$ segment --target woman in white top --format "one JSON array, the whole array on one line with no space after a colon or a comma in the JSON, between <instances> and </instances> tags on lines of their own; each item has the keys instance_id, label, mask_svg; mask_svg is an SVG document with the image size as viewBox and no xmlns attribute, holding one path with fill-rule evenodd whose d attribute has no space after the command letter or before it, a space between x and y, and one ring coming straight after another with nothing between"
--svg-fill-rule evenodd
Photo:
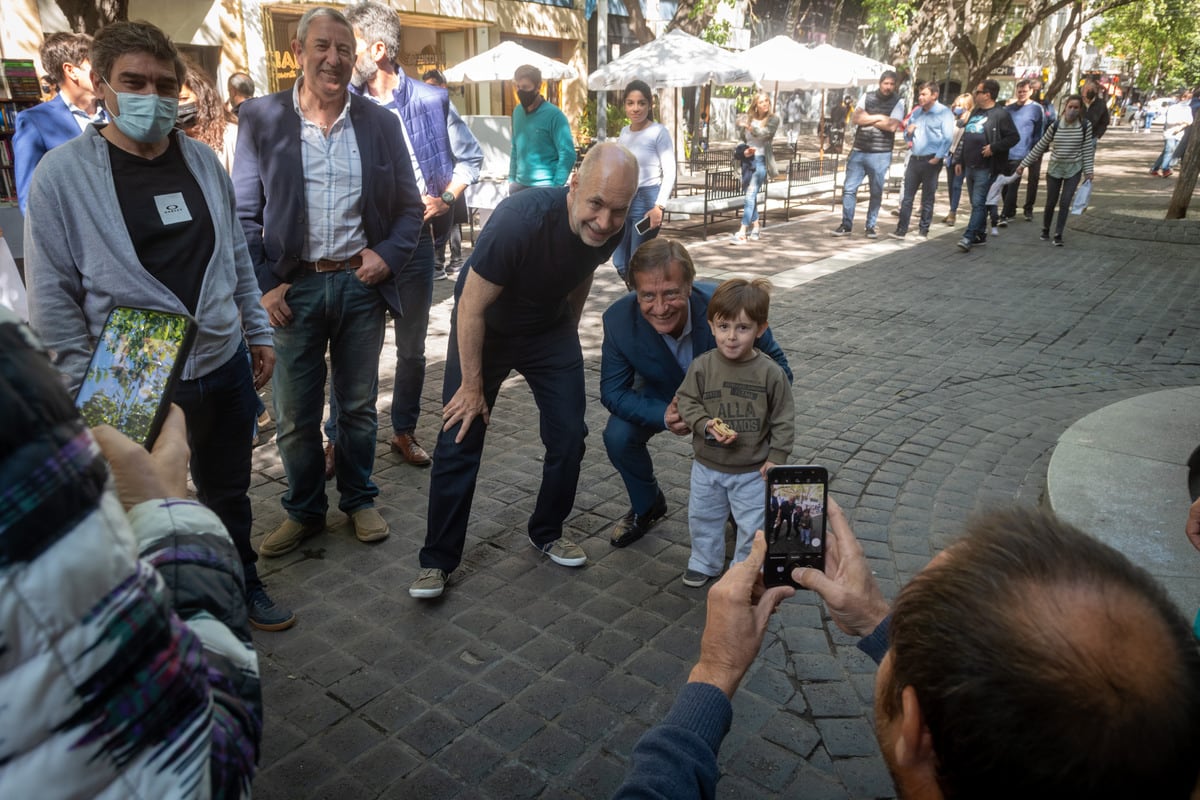
<instances>
[{"instance_id":1,"label":"woman in white top","mask_svg":"<svg viewBox=\"0 0 1200 800\"><path fill-rule=\"evenodd\" d=\"M774 177L776 171L772 150L772 141L780 124L780 117L772 112L772 102L769 94L761 91L755 94L749 115L739 117L738 124L743 139L753 151L753 174L747 186L741 226L731 239L736 243L759 240L759 229L758 194L769 177Z\"/></svg>"},{"instance_id":2,"label":"woman in white top","mask_svg":"<svg viewBox=\"0 0 1200 800\"><path fill-rule=\"evenodd\" d=\"M663 204L673 191L676 178L676 163L671 138L665 127L653 120L652 111L653 93L644 81L634 80L624 89L624 111L631 123L622 129L617 142L633 153L639 166L639 186L627 215L623 237L612 257L613 264L624 279L632 255L641 243L657 236L662 222ZM635 229L637 222L648 215L651 229L645 234L638 234Z\"/></svg>"}]
</instances>

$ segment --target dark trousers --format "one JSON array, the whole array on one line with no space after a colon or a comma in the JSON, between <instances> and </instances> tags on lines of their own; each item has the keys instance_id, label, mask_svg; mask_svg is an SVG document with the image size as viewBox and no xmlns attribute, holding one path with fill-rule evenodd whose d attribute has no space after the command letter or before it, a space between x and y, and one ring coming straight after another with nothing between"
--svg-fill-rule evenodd
<instances>
[{"instance_id":1,"label":"dark trousers","mask_svg":"<svg viewBox=\"0 0 1200 800\"><path fill-rule=\"evenodd\" d=\"M1002 188L1003 209L1001 214L1007 219L1011 219L1015 218L1016 214L1018 195L1021 182L1020 177L1016 180L1006 185ZM1020 160L1009 160L1008 165L1003 174L1007 176L1011 176L1020 164Z\"/></svg>"},{"instance_id":2,"label":"dark trousers","mask_svg":"<svg viewBox=\"0 0 1200 800\"><path fill-rule=\"evenodd\" d=\"M1039 158L1028 166L1025 173L1025 178L1027 187L1023 210L1025 215L1032 216L1037 198L1042 160L1043 159Z\"/></svg>"},{"instance_id":3,"label":"dark trousers","mask_svg":"<svg viewBox=\"0 0 1200 800\"><path fill-rule=\"evenodd\" d=\"M939 174L942 168L942 163L930 164L930 156L918 156L914 155L909 158L904 177L904 191L900 207L896 233L907 234L911 218L913 203L918 187L921 191L921 199L919 223L919 233L928 233L931 224Z\"/></svg>"},{"instance_id":4,"label":"dark trousers","mask_svg":"<svg viewBox=\"0 0 1200 800\"><path fill-rule=\"evenodd\" d=\"M627 490L633 512L645 515L653 508L659 489L654 473L653 462L648 449L649 440L664 429L644 426L613 415L609 419L603 435L606 451L610 461L619 473Z\"/></svg>"},{"instance_id":5,"label":"dark trousers","mask_svg":"<svg viewBox=\"0 0 1200 800\"><path fill-rule=\"evenodd\" d=\"M1064 179L1056 178L1050 175L1046 177L1047 198L1043 218L1043 229L1048 231L1053 219L1056 203L1060 207L1054 234L1061 239L1070 212L1074 196L1081 180L1082 172Z\"/></svg>"},{"instance_id":6,"label":"dark trousers","mask_svg":"<svg viewBox=\"0 0 1200 800\"><path fill-rule=\"evenodd\" d=\"M540 547L562 536L562 526L574 504L587 431L584 419L586 401L582 353L574 320L568 314L552 329L533 335L498 336L489 330L484 342L482 362L484 397L493 416L500 386L514 369L526 379L539 412L540 437L545 448L541 487L527 528L531 540ZM452 572L461 561L486 432L482 419L475 418L462 442L455 443L462 423L438 434L430 480L426 541L419 555L420 566ZM443 390L443 404L448 403L462 384L461 366L457 343L457 308L452 316Z\"/></svg>"},{"instance_id":7,"label":"dark trousers","mask_svg":"<svg viewBox=\"0 0 1200 800\"><path fill-rule=\"evenodd\" d=\"M229 361L209 374L193 380L179 381L172 400L184 410L191 452L190 469L199 500L218 516L229 532L243 565L251 565L258 559L250 543L252 516L248 490L250 484L252 439L258 398L246 349L244 343Z\"/></svg>"}]
</instances>

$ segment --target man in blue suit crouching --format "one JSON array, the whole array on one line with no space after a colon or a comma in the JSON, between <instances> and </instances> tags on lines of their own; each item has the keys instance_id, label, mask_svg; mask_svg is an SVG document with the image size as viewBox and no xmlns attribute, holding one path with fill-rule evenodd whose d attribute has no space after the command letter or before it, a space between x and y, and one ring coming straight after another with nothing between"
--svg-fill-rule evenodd
<instances>
[{"instance_id":1,"label":"man in blue suit crouching","mask_svg":"<svg viewBox=\"0 0 1200 800\"><path fill-rule=\"evenodd\" d=\"M675 394L693 358L717 346L706 320L706 312L715 284L695 282L695 269L688 251L677 241L660 237L642 244L632 259L627 272L634 290L605 310L600 384L602 404L612 413L603 435L609 459L623 479L631 500L631 509L615 524L610 541L614 546L624 547L640 539L667 511L665 498L657 483L647 445L651 437L666 429L681 437L692 433L678 412ZM768 328L754 346L778 362L792 381L792 374L785 355Z\"/></svg>"}]
</instances>

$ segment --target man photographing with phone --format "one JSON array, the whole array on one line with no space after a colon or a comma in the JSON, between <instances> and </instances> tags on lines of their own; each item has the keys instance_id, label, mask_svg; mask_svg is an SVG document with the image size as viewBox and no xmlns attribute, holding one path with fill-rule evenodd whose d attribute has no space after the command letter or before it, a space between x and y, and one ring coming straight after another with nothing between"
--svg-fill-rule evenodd
<instances>
[{"instance_id":1,"label":"man photographing with phone","mask_svg":"<svg viewBox=\"0 0 1200 800\"><path fill-rule=\"evenodd\" d=\"M198 325L195 344L172 399L186 414L191 446L191 471L199 499L220 517L237 546L242 563L251 622L261 630L281 630L294 624L293 613L274 604L258 577L250 536L252 513L248 495L257 388L269 381L275 364L272 333L235 208L231 183L214 151L173 129L185 67L173 43L161 30L145 22L114 22L97 33L91 50L92 80L113 122L101 128L89 127L85 133L46 154L34 175L27 205L25 250L31 324L53 351L72 391L82 383L94 345L112 307L119 305L191 315Z\"/></svg>"},{"instance_id":2,"label":"man photographing with phone","mask_svg":"<svg viewBox=\"0 0 1200 800\"><path fill-rule=\"evenodd\" d=\"M830 500L826 570L797 569L796 581L821 595L834 622L846 633L865 637L858 645L880 664L875 683L875 735L901 798L1127 797L1188 798L1200 772L1200 654L1186 622L1154 580L1122 555L1043 511L999 511L970 521L964 538L940 554L902 590L890 613L842 510ZM732 721L731 697L760 649L771 611L796 591L790 587L763 588L760 572L767 546L760 531L748 560L734 566L711 590L699 660L665 721L649 731L634 749L627 779L615 797L714 797L718 774L717 751Z\"/></svg>"}]
</instances>

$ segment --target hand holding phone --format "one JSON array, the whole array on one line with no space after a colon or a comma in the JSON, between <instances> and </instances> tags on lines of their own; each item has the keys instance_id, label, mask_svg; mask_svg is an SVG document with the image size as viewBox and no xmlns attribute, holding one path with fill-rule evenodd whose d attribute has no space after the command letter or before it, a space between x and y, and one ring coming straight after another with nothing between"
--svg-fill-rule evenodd
<instances>
[{"instance_id":1,"label":"hand holding phone","mask_svg":"<svg viewBox=\"0 0 1200 800\"><path fill-rule=\"evenodd\" d=\"M796 571L800 585L817 592L821 597L836 625L845 633L859 637L869 635L890 612L890 607L882 593L860 544L851 529L844 513L831 497L827 513L828 519L826 561L824 570L806 569Z\"/></svg>"},{"instance_id":2,"label":"hand holding phone","mask_svg":"<svg viewBox=\"0 0 1200 800\"><path fill-rule=\"evenodd\" d=\"M117 306L110 312L76 399L76 406L88 426L109 425L150 450L168 412L172 393L194 341L196 324L188 315L176 313Z\"/></svg>"},{"instance_id":3,"label":"hand holding phone","mask_svg":"<svg viewBox=\"0 0 1200 800\"><path fill-rule=\"evenodd\" d=\"M653 228L653 227L649 213L647 215L638 221L635 225L635 231L640 235L647 235Z\"/></svg>"},{"instance_id":4,"label":"hand holding phone","mask_svg":"<svg viewBox=\"0 0 1200 800\"><path fill-rule=\"evenodd\" d=\"M767 553L764 565L764 583L767 587L784 585L802 588L792 577L793 570L804 566L823 571L825 565L828 476L826 468L815 465L774 466L767 471L765 517Z\"/></svg>"},{"instance_id":5,"label":"hand holding phone","mask_svg":"<svg viewBox=\"0 0 1200 800\"><path fill-rule=\"evenodd\" d=\"M109 425L98 426L93 431L93 435L110 467L118 497L127 510L145 501L170 497L188 497L187 479L190 450L187 441L186 425L182 409L172 404L153 448L152 453Z\"/></svg>"}]
</instances>

